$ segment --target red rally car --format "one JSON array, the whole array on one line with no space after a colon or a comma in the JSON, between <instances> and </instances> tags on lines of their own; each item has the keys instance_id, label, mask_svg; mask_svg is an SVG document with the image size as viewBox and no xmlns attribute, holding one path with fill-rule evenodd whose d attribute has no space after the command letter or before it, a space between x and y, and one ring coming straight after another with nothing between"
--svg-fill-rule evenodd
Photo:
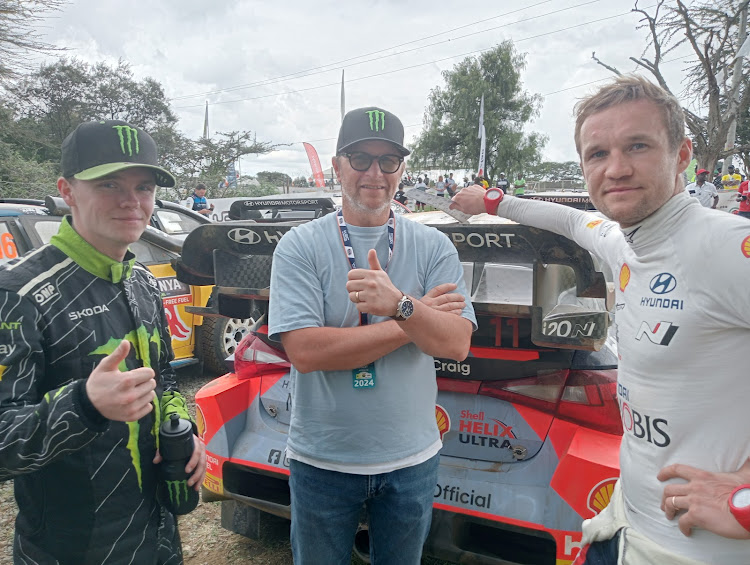
<instances>
[{"instance_id":1,"label":"red rally car","mask_svg":"<svg viewBox=\"0 0 750 565\"><path fill-rule=\"evenodd\" d=\"M480 329L473 334L470 356L462 362L434 359L439 388L434 415L443 440L431 529L424 554L455 562L506 565L510 563L570 564L580 548L582 522L605 508L619 473L618 453L622 430L616 395L617 351L609 332L610 316L606 303L608 284L590 254L566 238L482 214L463 225L439 211L403 217L433 225L448 235L459 252ZM180 280L214 280L219 314L234 317L256 316L257 322L234 353L234 371L205 385L196 396L199 431L207 446L208 470L203 487L204 501L222 501L222 525L250 537L259 537L264 521L291 517L285 444L291 412L290 363L280 343L268 340L266 323L271 257L277 242L295 224L262 222L201 225L185 241L182 259L175 265ZM362 559L368 561L368 535L364 519L353 548Z\"/></svg>"}]
</instances>

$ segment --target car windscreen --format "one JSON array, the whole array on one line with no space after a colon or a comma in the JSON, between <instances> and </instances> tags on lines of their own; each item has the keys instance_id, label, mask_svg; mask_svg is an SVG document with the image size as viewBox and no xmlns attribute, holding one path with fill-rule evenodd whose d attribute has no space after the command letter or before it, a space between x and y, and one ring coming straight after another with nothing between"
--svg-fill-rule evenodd
<instances>
[{"instance_id":1,"label":"car windscreen","mask_svg":"<svg viewBox=\"0 0 750 565\"><path fill-rule=\"evenodd\" d=\"M200 224L198 220L172 210L162 209L155 209L154 214L157 218L160 228L168 234L172 235L181 234L187 234Z\"/></svg>"}]
</instances>

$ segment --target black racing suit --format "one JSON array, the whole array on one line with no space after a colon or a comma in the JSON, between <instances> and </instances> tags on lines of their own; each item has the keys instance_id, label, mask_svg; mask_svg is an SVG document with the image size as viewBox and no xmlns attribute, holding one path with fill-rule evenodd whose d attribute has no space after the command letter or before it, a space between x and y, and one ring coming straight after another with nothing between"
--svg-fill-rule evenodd
<instances>
[{"instance_id":1,"label":"black racing suit","mask_svg":"<svg viewBox=\"0 0 750 565\"><path fill-rule=\"evenodd\" d=\"M157 449L159 424L174 412L188 419L185 401L177 390L170 362L172 351L163 308L155 278L129 254L119 263L98 252L76 233L67 217L52 242L0 268L0 480L13 479L18 507L14 543L14 563L79 565L120 564L177 564L183 562L175 518L156 500L157 468L152 462ZM86 380L96 365L124 339L131 343L130 353L119 369L126 370L144 366L154 368L157 385L153 411L138 421L125 423L105 420L92 405L85 391Z\"/></svg>"}]
</instances>

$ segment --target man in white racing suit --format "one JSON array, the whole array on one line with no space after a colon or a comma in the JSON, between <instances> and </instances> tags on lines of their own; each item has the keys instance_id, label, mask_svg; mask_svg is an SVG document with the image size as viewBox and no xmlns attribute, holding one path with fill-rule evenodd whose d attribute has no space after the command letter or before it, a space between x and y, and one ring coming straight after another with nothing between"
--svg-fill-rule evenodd
<instances>
[{"instance_id":1,"label":"man in white racing suit","mask_svg":"<svg viewBox=\"0 0 750 565\"><path fill-rule=\"evenodd\" d=\"M615 563L734 564L750 562L750 389L750 382L744 362L750 337L750 302L743 299L745 282L750 279L750 228L743 219L704 207L684 191L681 176L692 158L692 143L684 134L684 116L676 98L641 77L621 77L578 104L575 141L593 204L613 222L558 204L519 199L470 186L454 197L453 207L474 214L485 211L567 236L608 263L616 277L616 325L619 349L618 395L624 430L620 456L621 476L609 507L583 525L583 547L575 563Z\"/></svg>"}]
</instances>

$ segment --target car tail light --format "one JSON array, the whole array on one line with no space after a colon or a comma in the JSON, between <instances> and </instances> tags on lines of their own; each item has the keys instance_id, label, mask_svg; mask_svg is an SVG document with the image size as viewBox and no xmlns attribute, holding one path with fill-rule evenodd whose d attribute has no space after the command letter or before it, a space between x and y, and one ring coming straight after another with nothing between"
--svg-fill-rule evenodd
<instances>
[{"instance_id":1,"label":"car tail light","mask_svg":"<svg viewBox=\"0 0 750 565\"><path fill-rule=\"evenodd\" d=\"M482 383L479 393L513 403L525 405L553 415L557 418L573 422L588 428L607 433L621 435L622 427L616 393L617 370L558 370L545 373L541 372L535 377Z\"/></svg>"},{"instance_id":2,"label":"car tail light","mask_svg":"<svg viewBox=\"0 0 750 565\"><path fill-rule=\"evenodd\" d=\"M242 338L235 352L234 366L236 376L240 379L252 378L280 370L288 371L291 365L284 352L274 348L266 343L252 332Z\"/></svg>"}]
</instances>

